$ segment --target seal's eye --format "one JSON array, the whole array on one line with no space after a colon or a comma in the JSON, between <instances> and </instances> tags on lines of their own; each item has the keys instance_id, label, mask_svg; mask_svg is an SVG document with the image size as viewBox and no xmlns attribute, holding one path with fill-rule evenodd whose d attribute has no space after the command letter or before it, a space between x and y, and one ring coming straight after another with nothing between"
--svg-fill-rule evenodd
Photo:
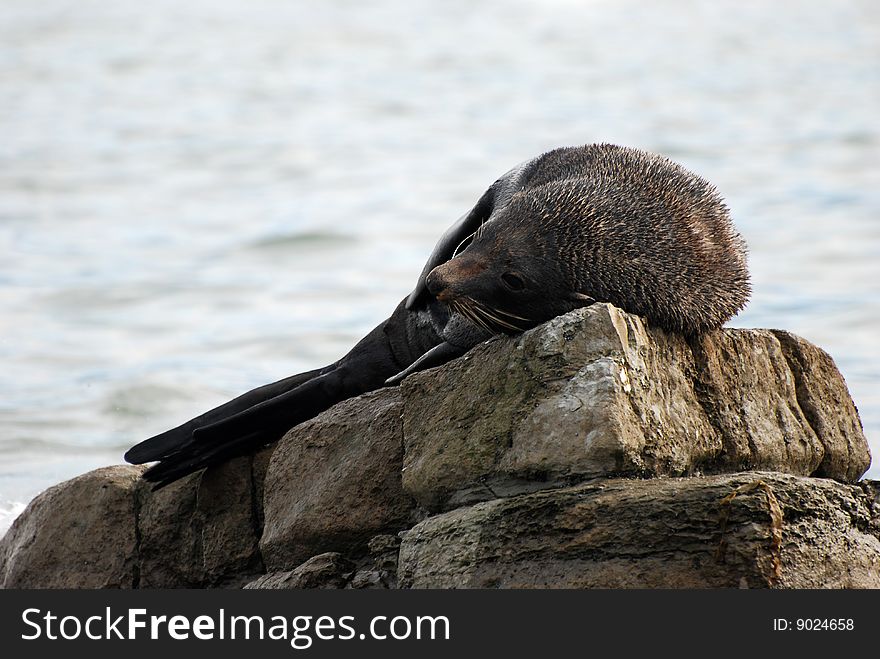
<instances>
[{"instance_id":1,"label":"seal's eye","mask_svg":"<svg viewBox=\"0 0 880 659\"><path fill-rule=\"evenodd\" d=\"M501 275L501 279L507 288L513 291L522 291L525 287L525 283L521 277L511 272L506 272Z\"/></svg>"}]
</instances>

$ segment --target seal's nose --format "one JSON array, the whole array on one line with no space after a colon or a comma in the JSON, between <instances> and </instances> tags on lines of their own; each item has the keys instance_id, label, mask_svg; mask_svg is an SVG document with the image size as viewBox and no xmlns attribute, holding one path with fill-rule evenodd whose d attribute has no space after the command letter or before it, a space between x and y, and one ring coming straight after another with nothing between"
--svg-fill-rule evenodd
<instances>
[{"instance_id":1,"label":"seal's nose","mask_svg":"<svg viewBox=\"0 0 880 659\"><path fill-rule=\"evenodd\" d=\"M487 268L485 261L478 256L468 255L461 255L434 268L426 278L426 286L429 292L442 302L447 302L457 297L467 296L479 286L479 277Z\"/></svg>"},{"instance_id":2,"label":"seal's nose","mask_svg":"<svg viewBox=\"0 0 880 659\"><path fill-rule=\"evenodd\" d=\"M426 276L426 285L430 293L435 296L438 300L445 301L450 297L448 289L448 283L444 278L438 267L434 269Z\"/></svg>"}]
</instances>

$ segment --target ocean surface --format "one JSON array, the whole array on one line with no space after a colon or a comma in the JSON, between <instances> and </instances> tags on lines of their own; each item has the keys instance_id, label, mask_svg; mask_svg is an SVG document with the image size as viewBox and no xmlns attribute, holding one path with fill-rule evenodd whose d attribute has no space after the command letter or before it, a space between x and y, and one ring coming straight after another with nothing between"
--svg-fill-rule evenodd
<instances>
[{"instance_id":1,"label":"ocean surface","mask_svg":"<svg viewBox=\"0 0 880 659\"><path fill-rule=\"evenodd\" d=\"M169 0L5 0L0 18L0 485L0 534L30 498L52 484L98 466L119 463L125 448L255 386L335 360L407 295L436 239L498 176L517 163L555 146L607 141L661 152L717 184L750 248L754 293L750 306L731 325L790 329L829 350L846 377L876 457L869 477L880 478L880 8L874 0L836 2L557 0L413 2L409 1Z\"/></svg>"}]
</instances>

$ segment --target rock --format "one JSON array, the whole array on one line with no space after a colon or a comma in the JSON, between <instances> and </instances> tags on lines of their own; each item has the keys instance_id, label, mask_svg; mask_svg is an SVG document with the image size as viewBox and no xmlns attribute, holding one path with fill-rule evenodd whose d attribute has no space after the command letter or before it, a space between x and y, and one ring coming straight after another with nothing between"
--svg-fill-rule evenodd
<instances>
[{"instance_id":1,"label":"rock","mask_svg":"<svg viewBox=\"0 0 880 659\"><path fill-rule=\"evenodd\" d=\"M831 357L824 350L789 332L774 329L773 333L779 341L795 379L798 404L822 443L824 449L821 463L815 473L816 476L839 479L852 482L858 480L870 464L871 458L858 414L845 382Z\"/></svg>"},{"instance_id":2,"label":"rock","mask_svg":"<svg viewBox=\"0 0 880 659\"><path fill-rule=\"evenodd\" d=\"M339 552L329 552L314 556L293 570L289 571L271 572L245 585L245 589L282 589L327 588L382 589L396 588L397 579L397 560L400 543L400 537L388 535L380 535L370 539L368 543L369 554L356 563L344 557Z\"/></svg>"},{"instance_id":3,"label":"rock","mask_svg":"<svg viewBox=\"0 0 880 659\"><path fill-rule=\"evenodd\" d=\"M201 474L196 472L156 492L151 492L149 483L141 481L138 488L139 514L134 521L140 534L140 563L142 567L141 586L151 588L195 587L204 580L199 529L192 523L196 513L196 505Z\"/></svg>"},{"instance_id":4,"label":"rock","mask_svg":"<svg viewBox=\"0 0 880 659\"><path fill-rule=\"evenodd\" d=\"M403 530L412 524L414 503L401 487L401 467L403 458L400 397L397 389L383 389L339 404L315 418L294 428L276 446L267 471L264 500L265 524L260 546L268 571L283 571L299 564L307 558L321 552L365 553L367 540L376 534Z\"/></svg>"},{"instance_id":5,"label":"rock","mask_svg":"<svg viewBox=\"0 0 880 659\"><path fill-rule=\"evenodd\" d=\"M717 429L722 442L722 449L705 471L732 472L749 469L771 469L809 476L819 467L824 451L822 444L798 405L794 379L779 343L770 331L762 330L727 330L709 334L692 343L696 364L694 390L712 427ZM834 474L844 480L847 473Z\"/></svg>"},{"instance_id":6,"label":"rock","mask_svg":"<svg viewBox=\"0 0 880 659\"><path fill-rule=\"evenodd\" d=\"M354 569L354 564L335 552L328 552L313 557L291 571L269 573L245 585L244 589L298 589L313 588L336 589L345 587Z\"/></svg>"},{"instance_id":7,"label":"rock","mask_svg":"<svg viewBox=\"0 0 880 659\"><path fill-rule=\"evenodd\" d=\"M144 467L118 466L99 469L60 484L39 495L18 518L0 544L0 583L3 587L32 588L163 588L233 586L246 582L263 571L258 542L257 507L251 473L252 457L241 457L201 473L193 474L157 492L150 491L150 484L139 479Z\"/></svg>"},{"instance_id":8,"label":"rock","mask_svg":"<svg viewBox=\"0 0 880 659\"><path fill-rule=\"evenodd\" d=\"M275 446L274 444L260 450L253 456L253 460L251 468L251 476L254 487L254 502L257 526L257 537L262 536L264 523L264 493L265 479L271 457L274 450Z\"/></svg>"},{"instance_id":9,"label":"rock","mask_svg":"<svg viewBox=\"0 0 880 659\"><path fill-rule=\"evenodd\" d=\"M397 587L398 556L401 542L400 537L389 535L380 535L371 539L368 544L370 557L362 568L355 573L349 584L349 588L360 589L392 589Z\"/></svg>"},{"instance_id":10,"label":"rock","mask_svg":"<svg viewBox=\"0 0 880 659\"><path fill-rule=\"evenodd\" d=\"M186 477L156 492L149 491L149 483L142 483L139 516L141 586L152 588L198 587L239 584L263 571L258 545L259 509L252 472L253 457L234 458L226 463Z\"/></svg>"},{"instance_id":11,"label":"rock","mask_svg":"<svg viewBox=\"0 0 880 659\"><path fill-rule=\"evenodd\" d=\"M698 588L709 587L880 588L880 512L876 484L845 485L834 481L767 472L748 473L697 478L637 480L613 479L482 503L429 518L406 533L401 547L399 576L402 587L425 588L477 587L508 588Z\"/></svg>"},{"instance_id":12,"label":"rock","mask_svg":"<svg viewBox=\"0 0 880 659\"><path fill-rule=\"evenodd\" d=\"M490 499L570 484L585 479L608 475L673 476L764 469L806 475L817 473L843 481L855 481L870 465L866 439L842 379L828 356L801 339L784 337L786 349L774 333L764 330L719 330L692 341L645 326L644 321L606 304L598 304L563 315L517 337L495 340L475 348L463 358L439 368L413 375L403 381L404 487L426 510L437 511Z\"/></svg>"},{"instance_id":13,"label":"rock","mask_svg":"<svg viewBox=\"0 0 880 659\"><path fill-rule=\"evenodd\" d=\"M32 501L0 542L0 584L4 588L128 588L137 587L139 579L136 524L136 491L142 467L114 466L96 470L49 488Z\"/></svg>"}]
</instances>

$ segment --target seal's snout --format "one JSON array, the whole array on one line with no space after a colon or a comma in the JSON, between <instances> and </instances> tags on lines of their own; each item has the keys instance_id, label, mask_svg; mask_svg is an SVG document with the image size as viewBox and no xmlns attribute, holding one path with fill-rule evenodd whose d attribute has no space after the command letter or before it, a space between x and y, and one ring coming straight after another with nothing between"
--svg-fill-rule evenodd
<instances>
[{"instance_id":1,"label":"seal's snout","mask_svg":"<svg viewBox=\"0 0 880 659\"><path fill-rule=\"evenodd\" d=\"M430 293L436 297L439 301L448 301L452 296L448 283L441 272L439 267L432 270L428 275L426 279L426 285Z\"/></svg>"},{"instance_id":2,"label":"seal's snout","mask_svg":"<svg viewBox=\"0 0 880 659\"><path fill-rule=\"evenodd\" d=\"M429 292L442 302L448 302L456 297L467 296L473 289L476 277L486 269L485 263L481 259L462 255L436 267L429 273L426 279L426 285Z\"/></svg>"}]
</instances>

